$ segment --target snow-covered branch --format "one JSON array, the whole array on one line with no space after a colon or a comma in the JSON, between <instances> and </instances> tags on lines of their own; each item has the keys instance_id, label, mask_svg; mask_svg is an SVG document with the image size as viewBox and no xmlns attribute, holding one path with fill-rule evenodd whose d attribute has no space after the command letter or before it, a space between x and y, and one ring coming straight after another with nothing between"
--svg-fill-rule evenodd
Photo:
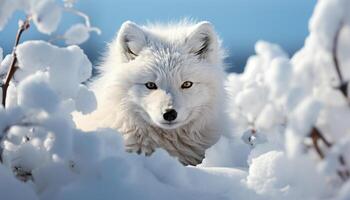
<instances>
[{"instance_id":1,"label":"snow-covered branch","mask_svg":"<svg viewBox=\"0 0 350 200\"><path fill-rule=\"evenodd\" d=\"M312 140L313 146L315 149L320 158L323 159L325 158L325 153L322 151L319 143L320 141L329 149L334 145L328 141L324 136L318 129L314 127L311 131L310 136ZM338 161L342 167L342 169L338 169L337 172L337 173L343 181L347 181L350 177L349 165L348 167L344 158L343 155L339 155L338 157Z\"/></svg>"},{"instance_id":2,"label":"snow-covered branch","mask_svg":"<svg viewBox=\"0 0 350 200\"><path fill-rule=\"evenodd\" d=\"M20 21L19 23L19 27L17 32L15 41L14 46L12 52L12 60L7 74L4 83L1 85L2 89L2 104L5 108L6 104L7 90L9 86L9 84L15 73L18 67L16 66L17 62L17 60L16 49L18 45L23 32L29 28L30 26L30 16L26 16L28 17L23 21Z\"/></svg>"}]
</instances>

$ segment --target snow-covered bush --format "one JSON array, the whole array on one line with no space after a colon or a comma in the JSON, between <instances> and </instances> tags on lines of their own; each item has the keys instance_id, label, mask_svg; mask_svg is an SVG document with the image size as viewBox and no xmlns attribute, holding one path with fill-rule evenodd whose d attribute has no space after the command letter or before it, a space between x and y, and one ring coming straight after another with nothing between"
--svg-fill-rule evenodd
<instances>
[{"instance_id":1,"label":"snow-covered bush","mask_svg":"<svg viewBox=\"0 0 350 200\"><path fill-rule=\"evenodd\" d=\"M310 34L307 38L304 47L289 59L285 52L276 45L261 40L255 45L256 55L249 58L247 65L243 74L231 74L228 78L228 87L231 105L230 113L235 125L236 132L240 133L243 140L253 147L248 160L249 166L249 174L246 181L248 187L252 188L260 194L288 197L292 199L317 199L337 196L338 190L342 186L346 189L350 175L350 135L350 123L350 104L348 83L350 76L348 56L350 49L349 31L350 23L350 2L346 0L325 0L318 2L309 25Z\"/></svg>"},{"instance_id":2,"label":"snow-covered bush","mask_svg":"<svg viewBox=\"0 0 350 200\"><path fill-rule=\"evenodd\" d=\"M103 129L92 132L84 132L77 129L71 115L72 112L91 113L96 107L95 95L83 84L91 75L92 65L83 51L77 46L59 47L44 41L26 41L17 45L13 54L4 56L0 47L0 78L10 81L4 97L7 106L0 108L1 163L0 168L0 199L58 199L273 199L330 199L345 200L350 198L350 126L347 122L350 118L350 106L348 82L350 78L350 60L347 56L350 52L350 0L323 0L318 3L310 22L310 33L303 48L290 58L278 45L260 41L255 45L256 55L250 57L243 74L229 74L227 84L229 110L232 128L219 142L206 152L206 160L198 167L184 167L162 150L158 150L150 157L146 157L125 153L122 139L115 130ZM20 24L20 31L31 31L28 25L31 21L40 32L54 35L63 13L72 12L84 18L85 23L74 24L61 36L68 45L79 44L87 40L91 31L100 32L97 28L91 27L88 16L73 8L74 1L34 0L1 0L0 5L0 31L15 10L23 10L29 17ZM15 73L7 75L13 68Z\"/></svg>"}]
</instances>

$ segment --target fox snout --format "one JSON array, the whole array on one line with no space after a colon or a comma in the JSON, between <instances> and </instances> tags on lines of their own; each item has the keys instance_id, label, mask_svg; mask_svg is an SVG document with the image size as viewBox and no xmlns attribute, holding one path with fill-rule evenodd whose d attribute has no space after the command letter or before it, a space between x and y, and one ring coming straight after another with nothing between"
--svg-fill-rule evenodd
<instances>
[{"instance_id":1,"label":"fox snout","mask_svg":"<svg viewBox=\"0 0 350 200\"><path fill-rule=\"evenodd\" d=\"M177 111L174 109L166 109L165 113L163 115L164 120L171 122L172 121L176 119L177 117Z\"/></svg>"}]
</instances>

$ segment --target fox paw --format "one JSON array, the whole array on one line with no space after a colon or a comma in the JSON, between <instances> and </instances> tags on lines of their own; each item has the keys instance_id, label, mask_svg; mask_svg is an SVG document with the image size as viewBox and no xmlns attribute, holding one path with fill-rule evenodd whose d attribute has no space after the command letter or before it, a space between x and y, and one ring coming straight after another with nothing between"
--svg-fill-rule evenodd
<instances>
[{"instance_id":1,"label":"fox paw","mask_svg":"<svg viewBox=\"0 0 350 200\"><path fill-rule=\"evenodd\" d=\"M125 137L125 148L126 152L132 153L143 154L146 156L150 156L155 150L155 145L151 145L153 144L148 140L144 138L143 139L139 137L131 135L127 136L129 137Z\"/></svg>"},{"instance_id":2,"label":"fox paw","mask_svg":"<svg viewBox=\"0 0 350 200\"><path fill-rule=\"evenodd\" d=\"M139 154L139 155L144 153L145 156L149 156L156 150L150 147L144 146L139 144L135 144L133 145L126 145L125 148L126 152L133 153L135 153Z\"/></svg>"}]
</instances>

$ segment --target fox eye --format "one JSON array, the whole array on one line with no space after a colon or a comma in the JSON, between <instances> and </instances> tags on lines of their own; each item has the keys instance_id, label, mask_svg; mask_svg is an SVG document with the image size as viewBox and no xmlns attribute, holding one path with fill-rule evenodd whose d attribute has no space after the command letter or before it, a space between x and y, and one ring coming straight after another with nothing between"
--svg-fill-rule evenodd
<instances>
[{"instance_id":1,"label":"fox eye","mask_svg":"<svg viewBox=\"0 0 350 200\"><path fill-rule=\"evenodd\" d=\"M153 90L157 89L157 85L153 82L149 82L145 83L145 85L148 89Z\"/></svg>"},{"instance_id":2,"label":"fox eye","mask_svg":"<svg viewBox=\"0 0 350 200\"><path fill-rule=\"evenodd\" d=\"M191 87L192 87L193 83L194 82L188 81L187 81L183 82L183 84L181 86L182 89L187 89Z\"/></svg>"}]
</instances>

